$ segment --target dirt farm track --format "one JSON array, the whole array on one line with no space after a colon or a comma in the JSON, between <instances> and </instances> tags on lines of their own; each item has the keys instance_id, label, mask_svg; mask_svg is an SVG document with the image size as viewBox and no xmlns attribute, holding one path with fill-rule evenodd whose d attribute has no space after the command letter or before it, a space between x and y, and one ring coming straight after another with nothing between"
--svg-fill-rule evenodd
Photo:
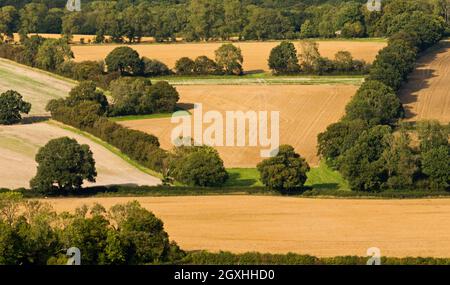
<instances>
[{"instance_id":1,"label":"dirt farm track","mask_svg":"<svg viewBox=\"0 0 450 285\"><path fill-rule=\"evenodd\" d=\"M163 220L171 239L177 241L182 248L188 250L206 249L212 251L222 250L236 252L257 251L262 252L281 253L292 252L322 256L354 255L365 256L368 247L380 247L382 255L395 257L418 256L450 257L450 199L382 200L311 199L265 196L206 196L186 197L101 198L49 199L44 201L51 203L57 211L71 211L84 204L91 205L96 201L108 208L113 205L137 199L144 207L152 211Z\"/></svg>"}]
</instances>

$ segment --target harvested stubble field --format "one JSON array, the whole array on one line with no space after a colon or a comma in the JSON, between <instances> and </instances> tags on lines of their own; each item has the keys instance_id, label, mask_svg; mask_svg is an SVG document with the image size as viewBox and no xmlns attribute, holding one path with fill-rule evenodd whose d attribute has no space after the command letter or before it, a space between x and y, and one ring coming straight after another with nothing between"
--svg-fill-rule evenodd
<instances>
[{"instance_id":1,"label":"harvested stubble field","mask_svg":"<svg viewBox=\"0 0 450 285\"><path fill-rule=\"evenodd\" d=\"M163 62L172 68L178 59L185 56L193 58L204 55L214 59L214 51L220 47L223 43L178 43L176 44L145 44L131 45L132 48L139 52L140 55L159 60ZM334 58L335 53L343 50L351 52L354 58L364 60L369 63L373 61L379 50L386 46L386 42L380 41L333 41L317 41L321 55L330 58ZM237 42L233 44L241 48L244 59L244 64L243 66L245 71L268 71L268 66L267 61L272 48L279 44L279 42ZM122 45L113 44L109 45L80 45L72 46L76 61L91 60L102 60L115 48ZM297 49L299 49L299 42L295 41Z\"/></svg>"},{"instance_id":2,"label":"harvested stubble field","mask_svg":"<svg viewBox=\"0 0 450 285\"><path fill-rule=\"evenodd\" d=\"M146 208L152 211L163 220L171 239L176 240L184 250L194 250L203 249L213 251L227 250L238 253L250 251L281 253L293 252L323 257L349 255L365 256L369 247L380 247L382 256L400 257L415 256L450 257L450 223L450 199L385 200L311 199L265 196L221 196L207 197L198 196L194 197L98 198L54 199L44 200L51 203L57 211L71 211L84 204L92 205L95 201L106 207L136 199Z\"/></svg>"},{"instance_id":3,"label":"harvested stubble field","mask_svg":"<svg viewBox=\"0 0 450 285\"><path fill-rule=\"evenodd\" d=\"M223 114L227 111L279 111L280 121L280 143L292 145L313 166L318 165L317 148L317 135L325 130L327 126L336 121L344 114L345 106L359 87L351 85L273 85L219 86L209 85L207 86L177 86L180 96L180 106L191 108L194 103L202 103L203 112L215 110ZM176 124L171 123L171 118L152 119L121 121L122 125L156 135L159 139L162 147L170 150L173 146L171 140L171 133ZM260 147L216 147L225 163L226 167L254 167L261 160ZM210 125L204 124L204 129Z\"/></svg>"},{"instance_id":4,"label":"harvested stubble field","mask_svg":"<svg viewBox=\"0 0 450 285\"><path fill-rule=\"evenodd\" d=\"M416 70L411 74L408 82L401 91L401 99L404 105L406 112L407 121L417 121L425 119L433 119L438 120L443 123L450 123L450 40L444 40L422 57L418 61Z\"/></svg>"},{"instance_id":5,"label":"harvested stubble field","mask_svg":"<svg viewBox=\"0 0 450 285\"><path fill-rule=\"evenodd\" d=\"M11 89L19 92L24 98L24 99L32 104L30 115L39 115L46 114L45 107L51 99L64 98L75 84L73 81L57 77L46 72L22 65L16 63L5 59L0 59L0 93Z\"/></svg>"},{"instance_id":6,"label":"harvested stubble field","mask_svg":"<svg viewBox=\"0 0 450 285\"><path fill-rule=\"evenodd\" d=\"M160 184L160 180L144 173L129 164L104 147L82 136L52 125L45 123L35 123L37 124L6 126L0 126L0 187L10 188L29 187L29 181L35 175L37 165L35 161L35 156L39 148L43 146L51 139L67 136L75 139L82 144L88 144L93 152L98 174L97 183L86 183L86 186L91 185L132 184L143 185L156 185Z\"/></svg>"}]
</instances>

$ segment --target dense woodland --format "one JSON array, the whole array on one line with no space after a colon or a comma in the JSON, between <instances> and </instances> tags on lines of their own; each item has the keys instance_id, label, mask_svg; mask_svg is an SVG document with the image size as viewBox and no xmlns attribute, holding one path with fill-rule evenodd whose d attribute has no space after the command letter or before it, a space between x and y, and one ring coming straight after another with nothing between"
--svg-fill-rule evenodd
<instances>
[{"instance_id":1,"label":"dense woodland","mask_svg":"<svg viewBox=\"0 0 450 285\"><path fill-rule=\"evenodd\" d=\"M105 37L110 35L113 42L139 42L143 36L152 36L158 41L170 41L180 37L186 40L242 39L250 40L308 38L315 37L375 37L390 36L394 31L390 28L404 21L399 12L420 11L427 14L439 16L448 21L448 2L444 0L411 0L407 1L383 0L384 12L371 12L366 9L365 0L353 1L271 0L139 0L95 1L81 0L82 12L70 12L65 9L66 0L36 0L32 1L0 0L0 32L6 40L14 32L19 32L23 35L30 33L61 33L69 37L74 34L89 34L96 35L96 42L110 40Z\"/></svg>"}]
</instances>

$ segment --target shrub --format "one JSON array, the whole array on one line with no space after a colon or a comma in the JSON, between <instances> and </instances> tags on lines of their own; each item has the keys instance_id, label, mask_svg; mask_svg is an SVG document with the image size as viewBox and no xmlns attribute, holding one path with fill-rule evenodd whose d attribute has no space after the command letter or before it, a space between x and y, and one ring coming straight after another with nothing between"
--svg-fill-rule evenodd
<instances>
[{"instance_id":1,"label":"shrub","mask_svg":"<svg viewBox=\"0 0 450 285\"><path fill-rule=\"evenodd\" d=\"M179 95L175 88L166 82L162 81L158 82L154 85L152 85L150 80L137 78L121 78L112 82L110 88L113 99L113 105L110 114L114 116L121 115L146 114L172 112L176 109L176 104L179 99Z\"/></svg>"},{"instance_id":2,"label":"shrub","mask_svg":"<svg viewBox=\"0 0 450 285\"><path fill-rule=\"evenodd\" d=\"M31 109L31 103L26 102L22 99L22 95L15 91L10 90L0 94L0 124L9 125L14 124L20 122L22 118L21 113L28 114Z\"/></svg>"},{"instance_id":3,"label":"shrub","mask_svg":"<svg viewBox=\"0 0 450 285\"><path fill-rule=\"evenodd\" d=\"M242 53L240 48L238 48L231 44L223 44L220 48L215 51L215 59L217 64L220 69L224 70L225 74L236 75L243 75L243 70L242 66L243 62L243 58Z\"/></svg>"},{"instance_id":4,"label":"shrub","mask_svg":"<svg viewBox=\"0 0 450 285\"><path fill-rule=\"evenodd\" d=\"M370 125L386 124L391 125L404 115L404 111L401 103L399 99L392 88L389 87L378 81L369 80L363 84L346 107L346 111L345 120L353 120L360 119L365 121Z\"/></svg>"},{"instance_id":5,"label":"shrub","mask_svg":"<svg viewBox=\"0 0 450 285\"><path fill-rule=\"evenodd\" d=\"M223 162L218 153L214 148L206 146L182 146L175 149L174 157L173 157L170 163L170 170L169 175L181 182L190 186L201 186L206 187L215 186L219 186L225 183L228 178L228 174L225 169Z\"/></svg>"},{"instance_id":6,"label":"shrub","mask_svg":"<svg viewBox=\"0 0 450 285\"><path fill-rule=\"evenodd\" d=\"M270 70L273 70L274 74L290 74L294 73L299 72L300 68L298 63L297 52L293 43L287 42L284 41L277 46L272 49L268 61Z\"/></svg>"},{"instance_id":7,"label":"shrub","mask_svg":"<svg viewBox=\"0 0 450 285\"><path fill-rule=\"evenodd\" d=\"M109 105L106 97L103 92L98 90L94 82L92 81L82 81L69 92L69 96L66 98L65 102L68 106L72 107L76 106L82 102L87 101L91 101L96 103L100 105L102 113L105 113L107 110Z\"/></svg>"},{"instance_id":8,"label":"shrub","mask_svg":"<svg viewBox=\"0 0 450 285\"><path fill-rule=\"evenodd\" d=\"M170 75L171 73L170 69L163 63L157 60L144 57L142 58L143 68L143 75L146 76L159 76Z\"/></svg>"},{"instance_id":9,"label":"shrub","mask_svg":"<svg viewBox=\"0 0 450 285\"><path fill-rule=\"evenodd\" d=\"M268 187L279 191L296 189L303 186L307 178L306 174L310 168L305 159L300 157L300 155L296 153L293 147L288 145L283 145L279 147L278 154L274 157L266 159L257 165L257 168L260 173L261 182Z\"/></svg>"},{"instance_id":10,"label":"shrub","mask_svg":"<svg viewBox=\"0 0 450 285\"><path fill-rule=\"evenodd\" d=\"M129 47L118 47L111 51L108 55L105 60L106 65L109 72L120 72L121 74L138 75L142 72L142 62L137 51Z\"/></svg>"},{"instance_id":11,"label":"shrub","mask_svg":"<svg viewBox=\"0 0 450 285\"><path fill-rule=\"evenodd\" d=\"M58 191L68 191L80 189L84 179L90 182L95 182L95 178L97 174L95 167L95 161L88 145L79 145L76 140L65 137L63 138L55 139L48 142L45 146L41 148L36 156L36 161L38 165L36 176L29 182L32 188L40 192L50 192L56 188Z\"/></svg>"},{"instance_id":12,"label":"shrub","mask_svg":"<svg viewBox=\"0 0 450 285\"><path fill-rule=\"evenodd\" d=\"M180 75L190 75L194 73L195 67L195 62L191 59L187 57L183 57L176 61L175 66L176 73Z\"/></svg>"},{"instance_id":13,"label":"shrub","mask_svg":"<svg viewBox=\"0 0 450 285\"><path fill-rule=\"evenodd\" d=\"M194 64L194 73L198 75L217 75L222 73L222 72L216 63L211 59L205 56L200 56L195 59Z\"/></svg>"}]
</instances>

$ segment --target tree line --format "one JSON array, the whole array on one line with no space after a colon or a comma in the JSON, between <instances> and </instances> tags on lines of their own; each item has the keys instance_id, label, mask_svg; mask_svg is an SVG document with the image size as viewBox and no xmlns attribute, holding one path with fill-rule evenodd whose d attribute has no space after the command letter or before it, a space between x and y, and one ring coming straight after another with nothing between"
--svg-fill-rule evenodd
<instances>
[{"instance_id":1,"label":"tree line","mask_svg":"<svg viewBox=\"0 0 450 285\"><path fill-rule=\"evenodd\" d=\"M94 42L112 41L117 42L138 42L145 36L152 36L158 41L175 41L178 36L188 41L203 40L215 40L242 39L246 40L289 39L321 37L327 38L338 37L382 37L392 35L391 26L401 21L397 12L400 8L412 11L422 11L428 14L438 16L448 21L448 3L444 0L383 0L383 11L379 12L368 11L365 0L343 1L290 1L248 0L197 0L163 1L144 0L136 1L123 0L111 1L82 1L82 12L70 12L64 9L65 1L17 1L1 0L0 5L0 32L6 40L11 37L13 32L19 32L23 37L29 33L49 33L64 34L68 39L74 34L96 35Z\"/></svg>"},{"instance_id":2,"label":"tree line","mask_svg":"<svg viewBox=\"0 0 450 285\"><path fill-rule=\"evenodd\" d=\"M389 39L388 46L381 50L373 63L366 80L346 107L346 113L340 121L329 126L325 132L318 135L319 154L348 180L352 189L358 191L381 191L387 189L433 189L448 190L450 186L450 159L449 126L442 125L435 121L421 121L412 127L400 121L406 114L396 92L407 81L408 75L413 69L418 54L439 41L444 33L443 20L429 15L414 5L397 10L397 19L401 20L388 27L392 34Z\"/></svg>"},{"instance_id":3,"label":"tree line","mask_svg":"<svg viewBox=\"0 0 450 285\"><path fill-rule=\"evenodd\" d=\"M371 67L363 61L354 59L349 51L340 51L335 54L335 58L332 60L321 56L319 52L317 42L306 40L300 43L301 52L297 55L297 50L292 42L284 41L272 49L268 61L269 67L275 75L296 74L315 74L319 75L328 74L366 74Z\"/></svg>"},{"instance_id":4,"label":"tree line","mask_svg":"<svg viewBox=\"0 0 450 285\"><path fill-rule=\"evenodd\" d=\"M81 250L81 265L133 265L156 264L172 264L184 258L186 254L169 237L164 228L163 222L152 213L141 207L137 201L113 206L107 210L97 203L91 207L83 206L76 209L74 213L66 212L59 214L54 211L49 204L36 201L23 200L19 193L11 192L0 193L0 265L66 265L68 260L66 253L69 248L76 247Z\"/></svg>"}]
</instances>

